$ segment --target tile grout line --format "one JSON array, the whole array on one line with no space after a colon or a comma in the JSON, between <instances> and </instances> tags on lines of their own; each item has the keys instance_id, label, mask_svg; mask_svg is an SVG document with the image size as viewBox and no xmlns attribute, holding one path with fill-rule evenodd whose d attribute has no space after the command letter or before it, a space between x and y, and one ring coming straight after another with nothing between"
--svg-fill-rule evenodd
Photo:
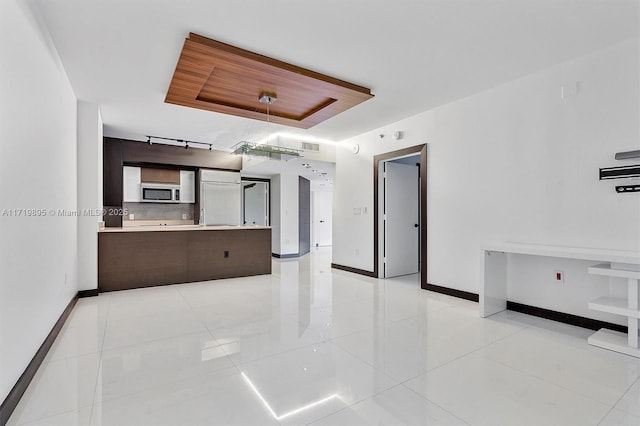
<instances>
[{"instance_id":1,"label":"tile grout line","mask_svg":"<svg viewBox=\"0 0 640 426\"><path fill-rule=\"evenodd\" d=\"M463 422L465 424L469 425L473 424L470 421L468 422L460 417L459 415L453 413L453 412L437 403L422 395L413 389L407 386L403 383L398 385L410 391L419 397L433 404L449 414Z\"/></svg>"},{"instance_id":2,"label":"tile grout line","mask_svg":"<svg viewBox=\"0 0 640 426\"><path fill-rule=\"evenodd\" d=\"M427 374L442 368L465 357L470 355L475 354L481 350L489 346L497 343L503 340L518 334L524 331L530 327L530 324L520 329L506 335L496 340L483 345L475 349L473 349L444 363L442 364L427 370L417 375L405 380L400 384L404 384L403 385L407 382L416 378L422 375Z\"/></svg>"},{"instance_id":3,"label":"tile grout line","mask_svg":"<svg viewBox=\"0 0 640 426\"><path fill-rule=\"evenodd\" d=\"M517 372L540 381L548 385L554 386L558 388L579 396L596 403L606 406L610 406L610 404L595 399L590 396L582 394L582 393L566 387L560 384L552 382L548 380L515 367L505 364L501 361L486 357L480 354L474 354L488 361L492 362L501 366Z\"/></svg>"},{"instance_id":4,"label":"tile grout line","mask_svg":"<svg viewBox=\"0 0 640 426\"><path fill-rule=\"evenodd\" d=\"M626 410L618 408L616 408L617 404L622 400L631 389L635 385L640 383L640 375L622 394L600 420L597 425L599 425L606 419L611 412L615 409L619 410L631 415L635 415L634 414L629 412Z\"/></svg>"},{"instance_id":5,"label":"tile grout line","mask_svg":"<svg viewBox=\"0 0 640 426\"><path fill-rule=\"evenodd\" d=\"M93 402L90 409L89 418L89 424L93 423L92 422L93 414L96 403L98 383L99 378L102 371L102 362L105 340L106 342L107 329L110 317L111 305L112 301L109 295L108 301L106 317L105 322L105 327L104 331L102 344L100 348L96 380L94 388Z\"/></svg>"},{"instance_id":6,"label":"tile grout line","mask_svg":"<svg viewBox=\"0 0 640 426\"><path fill-rule=\"evenodd\" d=\"M528 372L516 367L514 367L503 362L483 355L478 352L489 346L496 344L507 338L524 331L535 326L529 326L517 333L512 334L489 344L472 352L473 353L485 359L493 362L515 371L519 372L523 374L537 379L543 382L575 394L597 403L607 406L611 404L593 398L580 392L557 383L552 382L545 378ZM640 379L639 375L634 382L626 389L611 408L613 408L635 383Z\"/></svg>"},{"instance_id":7,"label":"tile grout line","mask_svg":"<svg viewBox=\"0 0 640 426\"><path fill-rule=\"evenodd\" d=\"M222 346L214 335L209 328L204 320L200 318L200 317L192 305L187 299L183 293L179 288L175 288L182 299L187 305L189 307L190 311L201 324L208 333L209 333L210 337L218 343L218 346ZM225 351L225 356L229 358L233 365L233 361ZM223 350L224 352L224 347Z\"/></svg>"}]
</instances>

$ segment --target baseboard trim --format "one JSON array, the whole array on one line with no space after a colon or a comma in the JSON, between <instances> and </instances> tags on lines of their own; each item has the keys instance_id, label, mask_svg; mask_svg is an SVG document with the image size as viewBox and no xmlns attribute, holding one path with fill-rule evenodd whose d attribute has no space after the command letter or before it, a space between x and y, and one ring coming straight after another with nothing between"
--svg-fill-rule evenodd
<instances>
[{"instance_id":1,"label":"baseboard trim","mask_svg":"<svg viewBox=\"0 0 640 426\"><path fill-rule=\"evenodd\" d=\"M78 299L78 294L76 294L69 303L36 353L16 383L0 406L0 425L5 425L9 419L29 385L43 361L58 335L65 322L69 316Z\"/></svg>"},{"instance_id":2,"label":"baseboard trim","mask_svg":"<svg viewBox=\"0 0 640 426\"><path fill-rule=\"evenodd\" d=\"M422 288L422 289L431 291L463 299L475 302L479 302L479 295L475 293L440 286L432 284L426 283Z\"/></svg>"},{"instance_id":3,"label":"baseboard trim","mask_svg":"<svg viewBox=\"0 0 640 426\"><path fill-rule=\"evenodd\" d=\"M375 273L373 272L351 267L333 263L331 263L331 268L345 271L353 273L370 277L376 278Z\"/></svg>"},{"instance_id":4,"label":"baseboard trim","mask_svg":"<svg viewBox=\"0 0 640 426\"><path fill-rule=\"evenodd\" d=\"M296 258L300 257L300 255L299 253L287 254L282 254L272 253L272 256L278 258L284 259L291 258Z\"/></svg>"},{"instance_id":5,"label":"baseboard trim","mask_svg":"<svg viewBox=\"0 0 640 426\"><path fill-rule=\"evenodd\" d=\"M567 324L593 330L600 330L601 328L605 328L616 331L627 333L628 327L607 322L579 316L523 304L511 301L507 301L507 309L518 312Z\"/></svg>"},{"instance_id":6,"label":"baseboard trim","mask_svg":"<svg viewBox=\"0 0 640 426\"><path fill-rule=\"evenodd\" d=\"M78 291L78 298L92 297L100 295L99 294L99 290L97 289L92 289L90 290L82 290Z\"/></svg>"}]
</instances>

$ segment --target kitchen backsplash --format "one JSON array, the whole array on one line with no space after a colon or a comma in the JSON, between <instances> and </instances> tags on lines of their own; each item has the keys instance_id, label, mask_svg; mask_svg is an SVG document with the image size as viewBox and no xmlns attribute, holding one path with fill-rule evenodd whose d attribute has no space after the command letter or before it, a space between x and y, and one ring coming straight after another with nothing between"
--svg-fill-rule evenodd
<instances>
[{"instance_id":1,"label":"kitchen backsplash","mask_svg":"<svg viewBox=\"0 0 640 426\"><path fill-rule=\"evenodd\" d=\"M125 221L130 221L130 214L134 215L134 221L145 220L143 221L156 220L185 220L184 214L187 220L194 221L194 204L188 203L148 203L126 202L122 205L127 211L127 215L123 216Z\"/></svg>"}]
</instances>

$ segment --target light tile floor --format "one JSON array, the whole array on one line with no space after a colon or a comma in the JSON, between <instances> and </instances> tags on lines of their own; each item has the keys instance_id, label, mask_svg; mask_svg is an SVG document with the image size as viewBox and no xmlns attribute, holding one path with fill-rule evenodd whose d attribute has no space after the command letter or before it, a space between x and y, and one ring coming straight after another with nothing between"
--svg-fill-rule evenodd
<instances>
[{"instance_id":1,"label":"light tile floor","mask_svg":"<svg viewBox=\"0 0 640 426\"><path fill-rule=\"evenodd\" d=\"M482 320L476 303L420 290L418 276L378 280L330 269L331 249L322 247L299 260L274 260L272 275L115 292L80 300L8 424L37 424L154 425L165 424L284 425L295 424L473 424L640 425L640 360L587 345L586 339L590 331L507 311Z\"/></svg>"}]
</instances>

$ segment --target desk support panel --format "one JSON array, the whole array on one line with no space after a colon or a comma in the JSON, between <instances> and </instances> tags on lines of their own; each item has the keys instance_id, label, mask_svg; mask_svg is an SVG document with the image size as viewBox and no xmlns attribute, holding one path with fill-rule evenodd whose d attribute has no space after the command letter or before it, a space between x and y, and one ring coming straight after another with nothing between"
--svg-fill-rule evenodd
<instances>
[{"instance_id":1,"label":"desk support panel","mask_svg":"<svg viewBox=\"0 0 640 426\"><path fill-rule=\"evenodd\" d=\"M487 317L496 313L506 310L507 306L507 254L503 252L483 250L483 268L484 272L483 277L484 281L481 287L480 300L480 317Z\"/></svg>"}]
</instances>

